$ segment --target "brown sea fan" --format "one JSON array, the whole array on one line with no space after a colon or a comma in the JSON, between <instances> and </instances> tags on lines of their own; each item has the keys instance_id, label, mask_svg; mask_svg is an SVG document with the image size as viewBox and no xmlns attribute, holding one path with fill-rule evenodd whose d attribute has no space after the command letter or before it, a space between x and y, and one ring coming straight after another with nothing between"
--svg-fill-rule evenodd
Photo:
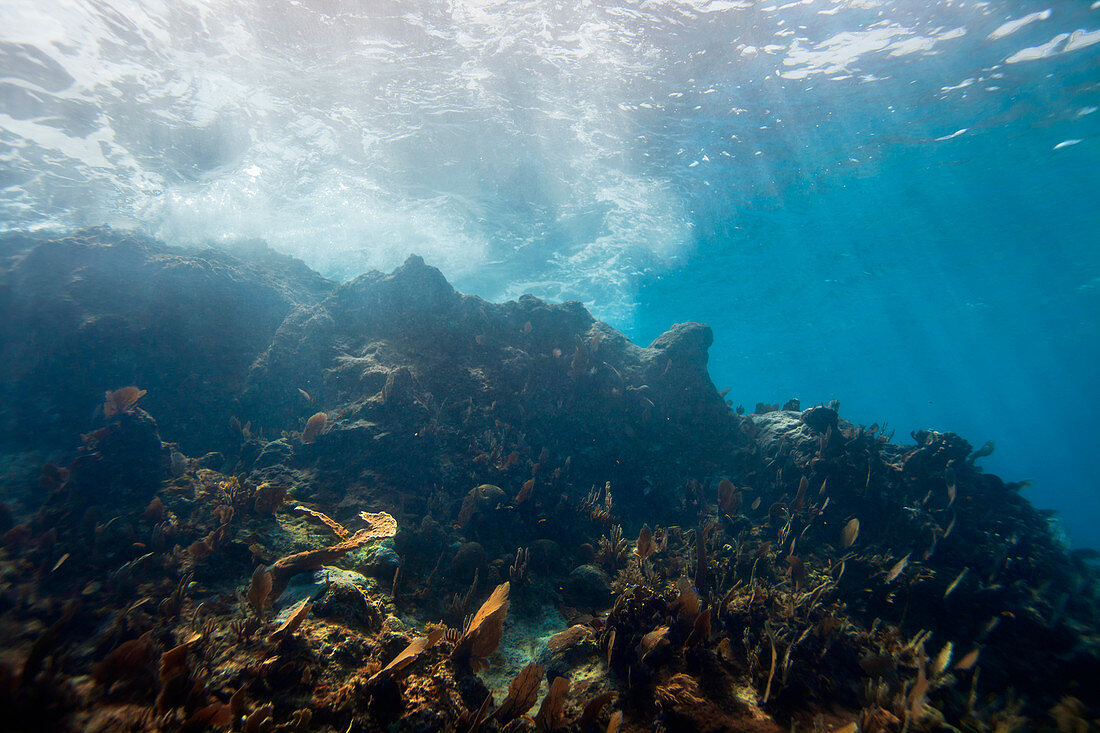
<instances>
[{"instance_id":1,"label":"brown sea fan","mask_svg":"<svg viewBox=\"0 0 1100 733\"><path fill-rule=\"evenodd\" d=\"M842 532L842 547L847 548L852 546L858 538L860 526L859 518L852 518L845 526Z\"/></svg>"},{"instance_id":2,"label":"brown sea fan","mask_svg":"<svg viewBox=\"0 0 1100 733\"><path fill-rule=\"evenodd\" d=\"M497 647L503 634L503 624L509 608L509 582L505 582L497 587L473 617L465 632L456 645L451 658L469 660L471 668L475 670L488 667L487 658Z\"/></svg>"},{"instance_id":3,"label":"brown sea fan","mask_svg":"<svg viewBox=\"0 0 1100 733\"><path fill-rule=\"evenodd\" d=\"M651 531L647 525L643 524L636 542L636 555L643 560L653 555L656 550L656 546L653 541Z\"/></svg>"},{"instance_id":4,"label":"brown sea fan","mask_svg":"<svg viewBox=\"0 0 1100 733\"><path fill-rule=\"evenodd\" d=\"M247 595L247 599L249 604L258 616L262 616L269 603L269 596L272 590L273 578L271 572L261 565L254 572Z\"/></svg>"},{"instance_id":5,"label":"brown sea fan","mask_svg":"<svg viewBox=\"0 0 1100 733\"><path fill-rule=\"evenodd\" d=\"M531 663L524 667L510 683L507 696L494 715L499 722L503 725L527 712L537 700L544 669L539 664Z\"/></svg>"},{"instance_id":6,"label":"brown sea fan","mask_svg":"<svg viewBox=\"0 0 1100 733\"><path fill-rule=\"evenodd\" d=\"M569 680L564 677L556 677L551 685L535 718L536 731L553 731L564 727L566 723L563 712L565 698L568 693L570 685Z\"/></svg>"}]
</instances>

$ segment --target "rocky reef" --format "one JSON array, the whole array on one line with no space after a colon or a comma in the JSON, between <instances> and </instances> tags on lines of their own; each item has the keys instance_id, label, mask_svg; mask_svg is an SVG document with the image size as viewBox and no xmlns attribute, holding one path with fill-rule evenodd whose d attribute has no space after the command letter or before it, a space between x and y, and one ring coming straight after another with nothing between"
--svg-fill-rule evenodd
<instances>
[{"instance_id":1,"label":"rocky reef","mask_svg":"<svg viewBox=\"0 0 1100 733\"><path fill-rule=\"evenodd\" d=\"M1100 709L1096 557L1064 547L1048 516L979 464L987 452L950 433L919 431L904 445L876 428L849 424L833 406L759 405L752 415L725 402L706 373L711 330L702 324L679 324L643 349L574 303L550 304L528 296L500 305L457 292L421 258L338 285L263 246L189 250L105 228L65 235L0 236L0 534L0 713L11 730L472 731L931 731L1094 730Z\"/></svg>"}]
</instances>

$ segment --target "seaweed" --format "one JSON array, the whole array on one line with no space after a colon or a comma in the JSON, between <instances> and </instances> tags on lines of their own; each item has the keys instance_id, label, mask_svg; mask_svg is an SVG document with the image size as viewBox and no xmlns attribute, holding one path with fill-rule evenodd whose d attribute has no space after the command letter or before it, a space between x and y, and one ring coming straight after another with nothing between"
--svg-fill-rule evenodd
<instances>
[{"instance_id":1,"label":"seaweed","mask_svg":"<svg viewBox=\"0 0 1100 733\"><path fill-rule=\"evenodd\" d=\"M950 433L920 431L904 446L878 428L850 424L831 406L762 405L755 416L732 410L706 377L706 327L684 324L642 350L576 307L528 299L495 306L455 293L435 271L413 260L397 272L330 288L332 295L293 312L239 380L243 391L188 417L163 381L147 382L161 416L143 411L137 387L107 393L101 413L91 413L113 376L85 390L64 444L26 474L42 506L13 508L0 519L5 544L0 554L0 702L14 730L460 730L813 730L910 731L1085 730L1096 724L1100 660L1096 562L1063 547L1049 520L1010 485L975 464L987 452ZM199 451L160 439L165 426L205 442Z\"/></svg>"}]
</instances>

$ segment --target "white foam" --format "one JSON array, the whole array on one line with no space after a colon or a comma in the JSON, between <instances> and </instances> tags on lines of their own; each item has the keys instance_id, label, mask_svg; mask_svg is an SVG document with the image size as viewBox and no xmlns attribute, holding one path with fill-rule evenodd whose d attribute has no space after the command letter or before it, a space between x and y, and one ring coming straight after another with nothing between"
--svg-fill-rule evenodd
<instances>
[{"instance_id":1,"label":"white foam","mask_svg":"<svg viewBox=\"0 0 1100 733\"><path fill-rule=\"evenodd\" d=\"M1024 48L1005 59L1005 63L1016 63L1039 60L1078 50L1100 43L1100 30L1091 31L1083 29L1078 29L1068 33L1059 33L1049 41L1038 46Z\"/></svg>"},{"instance_id":2,"label":"white foam","mask_svg":"<svg viewBox=\"0 0 1100 733\"><path fill-rule=\"evenodd\" d=\"M1100 42L1100 30L1092 31L1087 31L1079 29L1072 32L1066 44L1064 51L1068 52L1087 47Z\"/></svg>"},{"instance_id":3,"label":"white foam","mask_svg":"<svg viewBox=\"0 0 1100 733\"><path fill-rule=\"evenodd\" d=\"M584 4L553 4L535 0L376 0L359 4L304 2L276 5L235 0L9 0L0 3L0 42L28 44L40 53L0 71L13 94L30 100L27 112L3 109L0 134L14 182L0 200L2 227L97 224L136 225L178 242L261 237L330 275L349 276L369 267L390 268L413 251L493 298L530 288L549 297L572 297L594 304L600 314L628 319L637 283L693 251L692 219L721 209L725 218L781 194L791 180L809 179L847 157L871 165L870 128L887 107L902 110L919 100L944 129L969 124L973 111L942 117L936 95L987 81L1006 49L967 36L967 30L1011 17L996 6L943 1L913 13L897 0L775 0L767 9L749 0L597 0ZM1091 46L1100 38L1077 15L1053 43L1014 54L1011 63ZM1041 11L1000 24L996 38L1046 28L1069 14ZM819 130L846 130L839 151L821 150ZM831 84L787 83L816 76ZM869 95L858 88L870 81L881 90ZM916 140L930 137L927 127L914 127ZM53 64L61 81L47 84ZM1089 103L1074 98L1070 111Z\"/></svg>"},{"instance_id":4,"label":"white foam","mask_svg":"<svg viewBox=\"0 0 1100 733\"><path fill-rule=\"evenodd\" d=\"M813 74L829 75L834 80L848 78L847 74L857 62L869 55L886 51L892 58L921 53L926 54L933 53L939 43L966 36L965 26L939 30L926 35L917 33L911 28L895 23L885 21L858 31L844 31L812 46L804 46L800 39L795 39L788 48L782 64L791 68L779 73L783 79L803 79ZM886 78L874 74L863 74L860 79L868 81Z\"/></svg>"},{"instance_id":5,"label":"white foam","mask_svg":"<svg viewBox=\"0 0 1100 733\"><path fill-rule=\"evenodd\" d=\"M1048 20L1051 16L1051 11L1049 8L1044 10L1030 13L1020 18L1008 21L997 28L988 35L988 39L997 40L1009 36L1024 27L1032 23L1043 20Z\"/></svg>"},{"instance_id":6,"label":"white foam","mask_svg":"<svg viewBox=\"0 0 1100 733\"><path fill-rule=\"evenodd\" d=\"M1020 50L1005 59L1005 63L1011 64L1042 59L1056 55L1064 50L1063 44L1069 37L1069 33L1060 33L1047 42L1038 46L1028 47Z\"/></svg>"},{"instance_id":7,"label":"white foam","mask_svg":"<svg viewBox=\"0 0 1100 733\"><path fill-rule=\"evenodd\" d=\"M936 142L950 140L960 136L967 132L968 128L962 128L950 134L940 137L935 138Z\"/></svg>"}]
</instances>

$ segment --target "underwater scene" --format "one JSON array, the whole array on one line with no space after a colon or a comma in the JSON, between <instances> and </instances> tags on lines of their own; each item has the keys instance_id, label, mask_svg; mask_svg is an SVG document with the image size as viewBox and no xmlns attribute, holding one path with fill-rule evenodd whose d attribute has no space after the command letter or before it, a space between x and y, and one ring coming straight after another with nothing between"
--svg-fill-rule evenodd
<instances>
[{"instance_id":1,"label":"underwater scene","mask_svg":"<svg viewBox=\"0 0 1100 733\"><path fill-rule=\"evenodd\" d=\"M1100 0L575 0L0 0L0 731L71 732L841 732L846 733L1100 731L1100 440Z\"/></svg>"}]
</instances>

